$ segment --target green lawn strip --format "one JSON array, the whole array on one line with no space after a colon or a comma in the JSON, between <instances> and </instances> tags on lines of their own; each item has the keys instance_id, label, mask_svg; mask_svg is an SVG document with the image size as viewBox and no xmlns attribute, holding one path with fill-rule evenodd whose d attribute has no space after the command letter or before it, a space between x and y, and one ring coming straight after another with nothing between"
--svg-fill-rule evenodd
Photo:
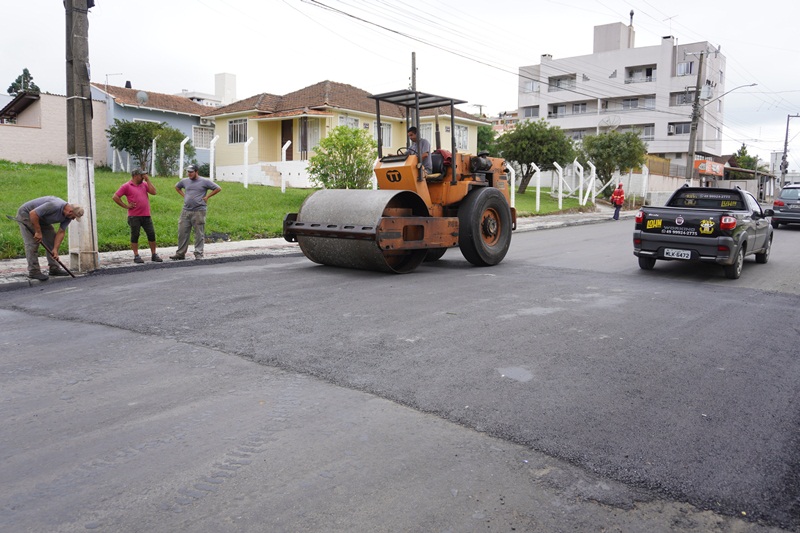
<instances>
[{"instance_id":1,"label":"green lawn strip","mask_svg":"<svg viewBox=\"0 0 800 533\"><path fill-rule=\"evenodd\" d=\"M218 182L224 191L210 199L206 225L206 234L224 234L231 240L247 240L282 236L282 218L289 212L297 212L303 201L314 189L287 189L284 195L279 188L253 185L246 189L240 182ZM0 160L0 215L15 215L18 207L27 201L41 196L52 195L67 199L67 170L65 166L49 165L31 165ZM121 172L114 173L107 169L99 168L94 171L98 239L100 252L130 249L130 235L125 211L110 199L120 185L129 180L129 175ZM158 193L151 197L151 210L159 247L177 246L177 227L183 199L174 189L178 177L157 177L151 179ZM0 221L0 259L24 257L23 242L17 225L3 217ZM517 216L532 216L535 208L535 189L529 189L524 195L516 195ZM542 189L539 215L558 212L558 199L551 198L549 189ZM576 199L564 198L563 211L574 211L579 206ZM62 255L69 250L66 238L61 248ZM140 247L146 249L145 237L141 236Z\"/></svg>"}]
</instances>

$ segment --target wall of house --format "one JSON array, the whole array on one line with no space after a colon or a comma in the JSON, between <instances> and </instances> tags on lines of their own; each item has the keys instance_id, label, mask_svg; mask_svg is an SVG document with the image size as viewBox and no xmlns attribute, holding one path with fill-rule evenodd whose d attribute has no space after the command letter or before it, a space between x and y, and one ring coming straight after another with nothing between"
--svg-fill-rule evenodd
<instances>
[{"instance_id":1,"label":"wall of house","mask_svg":"<svg viewBox=\"0 0 800 533\"><path fill-rule=\"evenodd\" d=\"M145 121L166 122L169 126L177 129L192 141L193 135L193 126L199 126L199 117L136 106L124 106L116 104L112 98L105 99L107 95L95 87L91 87L93 97L105 103L105 110L104 130L113 125L115 119L131 121L141 120ZM114 160L114 150L108 141L105 131L103 131L103 138L105 142L103 149L106 155L106 159L112 167L117 164ZM210 150L195 147L196 153L194 158L200 164L210 163ZM127 166L130 159L127 152L121 152L121 158L126 170L130 170ZM97 110L99 106L95 104L95 117L97 117Z\"/></svg>"},{"instance_id":2,"label":"wall of house","mask_svg":"<svg viewBox=\"0 0 800 533\"><path fill-rule=\"evenodd\" d=\"M228 144L228 120L246 118L248 112L216 119L216 130L221 139L216 143L215 160L215 178L221 181L244 182L245 176L249 184L280 186L282 176L288 187L312 187L307 172L307 160L300 160L300 133L299 120L294 120L292 147L294 157L293 161L282 162L281 120L248 120L248 135L255 140L249 145L247 166L244 162L244 143ZM329 117L319 119L320 140L325 138L335 128L339 126L341 117L358 119L358 128L367 131L371 137L376 138L376 123L374 115L347 112L335 114ZM382 151L384 155L395 154L399 148L406 146L407 135L405 120L389 119L392 124L391 144ZM477 125L457 118L456 125L468 126L468 145L466 153L477 154ZM450 119L440 117L440 133L443 149L451 151ZM434 118L424 118L421 124L430 126L431 147L435 149L435 131ZM314 156L314 150L309 150L308 157Z\"/></svg>"},{"instance_id":3,"label":"wall of house","mask_svg":"<svg viewBox=\"0 0 800 533\"><path fill-rule=\"evenodd\" d=\"M66 97L57 95L41 94L40 99L32 104L20 115L16 124L0 124L0 159L31 164L48 164L67 165L67 115ZM92 139L94 165L103 167L107 162L106 140L105 135L106 114L103 102L93 101Z\"/></svg>"}]
</instances>

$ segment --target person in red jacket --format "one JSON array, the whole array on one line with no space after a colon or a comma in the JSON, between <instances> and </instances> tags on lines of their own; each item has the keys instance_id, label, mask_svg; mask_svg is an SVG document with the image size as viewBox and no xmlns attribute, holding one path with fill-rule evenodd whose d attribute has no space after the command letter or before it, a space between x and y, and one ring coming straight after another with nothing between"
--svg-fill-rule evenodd
<instances>
[{"instance_id":1,"label":"person in red jacket","mask_svg":"<svg viewBox=\"0 0 800 533\"><path fill-rule=\"evenodd\" d=\"M619 183L617 187L614 191L611 196L611 204L615 206L615 211L613 217L614 220L619 220L619 216L620 210L625 200L625 196L622 183Z\"/></svg>"}]
</instances>

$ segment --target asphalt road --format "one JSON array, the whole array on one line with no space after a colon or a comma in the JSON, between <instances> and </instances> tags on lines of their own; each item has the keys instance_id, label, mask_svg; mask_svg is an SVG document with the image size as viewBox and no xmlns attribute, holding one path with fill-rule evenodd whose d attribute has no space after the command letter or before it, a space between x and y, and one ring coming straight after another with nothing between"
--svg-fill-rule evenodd
<instances>
[{"instance_id":1,"label":"asphalt road","mask_svg":"<svg viewBox=\"0 0 800 533\"><path fill-rule=\"evenodd\" d=\"M770 263L761 266L748 258L741 280L726 280L720 267L660 262L652 272L640 271L631 250L631 221L516 234L507 260L495 268L471 268L456 250L406 276L323 268L297 256L101 275L2 294L0 301L0 404L4 421L0 447L0 523L16 525L14 531L144 531L495 531L748 531L800 529L797 327L791 326L800 291L794 259L800 251L800 230L778 229Z\"/></svg>"}]
</instances>

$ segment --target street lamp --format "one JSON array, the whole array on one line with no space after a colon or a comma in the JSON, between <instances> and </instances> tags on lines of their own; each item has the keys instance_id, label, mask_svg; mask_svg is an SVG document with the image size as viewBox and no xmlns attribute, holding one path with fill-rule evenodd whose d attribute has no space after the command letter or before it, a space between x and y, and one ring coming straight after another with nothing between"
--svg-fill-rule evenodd
<instances>
[{"instance_id":1,"label":"street lamp","mask_svg":"<svg viewBox=\"0 0 800 533\"><path fill-rule=\"evenodd\" d=\"M689 144L689 153L687 159L686 178L690 183L693 178L694 170L694 163L696 152L696 141L697 129L702 110L711 103L738 89L746 87L752 87L758 85L756 83L741 85L727 91L721 95L707 102L701 106L699 105L700 85L701 76L699 74L695 95L695 99L693 105ZM701 66L702 64L702 52L701 54ZM698 70L702 71L702 67Z\"/></svg>"}]
</instances>

